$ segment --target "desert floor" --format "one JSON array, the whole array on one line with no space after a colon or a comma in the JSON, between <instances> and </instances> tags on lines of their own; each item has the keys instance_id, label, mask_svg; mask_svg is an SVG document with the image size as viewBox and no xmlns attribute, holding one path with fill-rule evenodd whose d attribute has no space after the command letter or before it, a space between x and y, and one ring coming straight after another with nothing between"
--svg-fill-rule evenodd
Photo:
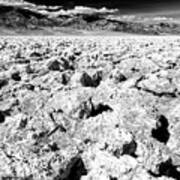
<instances>
[{"instance_id":1,"label":"desert floor","mask_svg":"<svg viewBox=\"0 0 180 180\"><path fill-rule=\"evenodd\" d=\"M180 141L179 137L180 119L180 37L174 36L157 37L153 36L86 36L82 37L78 36L45 37L39 36L33 37L0 37L0 178L6 180L108 180L180 180Z\"/></svg>"}]
</instances>

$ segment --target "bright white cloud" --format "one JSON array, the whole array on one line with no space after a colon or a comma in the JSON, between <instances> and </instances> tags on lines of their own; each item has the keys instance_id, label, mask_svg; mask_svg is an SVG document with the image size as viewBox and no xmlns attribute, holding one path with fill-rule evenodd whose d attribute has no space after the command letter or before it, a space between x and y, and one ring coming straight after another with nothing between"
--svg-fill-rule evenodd
<instances>
[{"instance_id":1,"label":"bright white cloud","mask_svg":"<svg viewBox=\"0 0 180 180\"><path fill-rule=\"evenodd\" d=\"M118 9L108 9L104 7L99 9L87 7L81 6L77 6L73 9L67 10L62 9L56 12L52 12L51 14L52 16L67 15L71 15L86 14L111 14L118 12Z\"/></svg>"}]
</instances>

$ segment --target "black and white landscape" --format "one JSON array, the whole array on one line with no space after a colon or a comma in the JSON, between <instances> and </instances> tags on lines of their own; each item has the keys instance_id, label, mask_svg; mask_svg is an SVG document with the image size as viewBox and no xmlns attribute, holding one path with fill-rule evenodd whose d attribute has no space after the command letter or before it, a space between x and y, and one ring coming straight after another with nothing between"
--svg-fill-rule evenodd
<instances>
[{"instance_id":1,"label":"black and white landscape","mask_svg":"<svg viewBox=\"0 0 180 180\"><path fill-rule=\"evenodd\" d=\"M178 2L174 1L169 2L141 0L121 2L100 0L97 4L94 0L84 2L80 0L55 2L51 1L11 1L3 0L0 5L0 153L0 179L5 180L180 180L180 50L180 30L178 6Z\"/></svg>"},{"instance_id":2,"label":"black and white landscape","mask_svg":"<svg viewBox=\"0 0 180 180\"><path fill-rule=\"evenodd\" d=\"M98 4L92 1L88 3L84 3L80 1L68 3L68 1L65 1L56 5L52 3L43 4L40 0L41 4L35 4L32 2L19 1L15 4L15 0L5 4L3 0L0 4L0 35L74 35L84 35L91 34L89 35L110 34L119 34L124 33L133 34L164 35L171 34L176 35L180 33L180 23L179 16L180 14L177 8L180 4L180 2L176 4L172 2L168 7L166 3L156 3L150 6L150 2L146 3L141 2L137 3L126 4L122 3L118 4L117 1L114 5L108 1L103 6L103 2ZM170 10L168 10L169 6Z\"/></svg>"}]
</instances>

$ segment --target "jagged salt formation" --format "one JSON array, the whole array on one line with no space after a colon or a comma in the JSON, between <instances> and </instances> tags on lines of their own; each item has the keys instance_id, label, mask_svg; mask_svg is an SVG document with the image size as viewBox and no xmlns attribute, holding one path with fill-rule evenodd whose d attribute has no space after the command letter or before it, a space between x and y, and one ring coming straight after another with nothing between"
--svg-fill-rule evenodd
<instances>
[{"instance_id":1,"label":"jagged salt formation","mask_svg":"<svg viewBox=\"0 0 180 180\"><path fill-rule=\"evenodd\" d=\"M144 180L180 180L179 161L179 152L180 88L179 84L180 76L179 72L180 44L180 38L160 37L130 37L126 38L114 37L90 37L86 38L76 37L42 37L37 38L29 37L25 38L5 37L0 39L0 179L6 179L39 180L43 179L48 180Z\"/></svg>"}]
</instances>

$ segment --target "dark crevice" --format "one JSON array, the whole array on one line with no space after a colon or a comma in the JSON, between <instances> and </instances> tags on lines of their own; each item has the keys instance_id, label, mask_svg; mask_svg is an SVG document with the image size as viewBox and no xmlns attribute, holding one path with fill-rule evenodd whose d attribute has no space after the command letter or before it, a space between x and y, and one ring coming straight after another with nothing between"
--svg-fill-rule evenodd
<instances>
[{"instance_id":1,"label":"dark crevice","mask_svg":"<svg viewBox=\"0 0 180 180\"><path fill-rule=\"evenodd\" d=\"M57 124L59 125L55 125L57 126L52 130L49 132L48 131L47 137L49 137L53 135L53 134L59 130L61 132L66 133L67 131L67 129L61 124Z\"/></svg>"},{"instance_id":2,"label":"dark crevice","mask_svg":"<svg viewBox=\"0 0 180 180\"><path fill-rule=\"evenodd\" d=\"M88 138L83 141L85 145L86 143L86 145L90 143L91 143L91 139Z\"/></svg>"},{"instance_id":3,"label":"dark crevice","mask_svg":"<svg viewBox=\"0 0 180 180\"><path fill-rule=\"evenodd\" d=\"M23 58L21 59L19 59L13 62L16 64L29 64L30 62L31 61ZM21 57L20 56L20 58L21 58Z\"/></svg>"},{"instance_id":4,"label":"dark crevice","mask_svg":"<svg viewBox=\"0 0 180 180\"><path fill-rule=\"evenodd\" d=\"M53 151L54 152L59 150L59 148L57 144L57 143L54 142L53 144L49 144L49 146L52 152Z\"/></svg>"},{"instance_id":5,"label":"dark crevice","mask_svg":"<svg viewBox=\"0 0 180 180\"><path fill-rule=\"evenodd\" d=\"M29 175L29 176L23 178L22 180L33 180L33 175Z\"/></svg>"},{"instance_id":6,"label":"dark crevice","mask_svg":"<svg viewBox=\"0 0 180 180\"><path fill-rule=\"evenodd\" d=\"M156 123L156 128L152 130L152 137L156 139L161 142L166 144L169 139L170 135L169 131L168 130L169 123L168 122L167 118L165 116L161 115L158 120L157 125Z\"/></svg>"},{"instance_id":7,"label":"dark crevice","mask_svg":"<svg viewBox=\"0 0 180 180\"><path fill-rule=\"evenodd\" d=\"M21 81L21 77L19 72L16 72L12 74L11 77L14 81Z\"/></svg>"},{"instance_id":8,"label":"dark crevice","mask_svg":"<svg viewBox=\"0 0 180 180\"><path fill-rule=\"evenodd\" d=\"M173 92L157 92L149 89L143 88L139 88L142 90L152 94L155 96L161 97L165 97L176 98L177 96L176 90Z\"/></svg>"},{"instance_id":9,"label":"dark crevice","mask_svg":"<svg viewBox=\"0 0 180 180\"><path fill-rule=\"evenodd\" d=\"M137 88L141 88L138 86L140 82L146 79L144 75L143 75L137 79L135 83L135 87Z\"/></svg>"},{"instance_id":10,"label":"dark crevice","mask_svg":"<svg viewBox=\"0 0 180 180\"><path fill-rule=\"evenodd\" d=\"M80 180L82 175L87 175L87 171L85 167L84 163L81 157L79 156L75 156L77 157L72 158L65 169L60 169L59 171L59 175L54 178L54 180Z\"/></svg>"},{"instance_id":11,"label":"dark crevice","mask_svg":"<svg viewBox=\"0 0 180 180\"><path fill-rule=\"evenodd\" d=\"M98 104L98 105L93 107L91 113L90 112L90 117L94 117L98 115L104 113L102 112L107 112L108 111L112 112L113 110L109 105L101 104L102 103Z\"/></svg>"},{"instance_id":12,"label":"dark crevice","mask_svg":"<svg viewBox=\"0 0 180 180\"><path fill-rule=\"evenodd\" d=\"M137 143L133 140L131 142L123 145L122 154L123 155L129 155L135 158L137 158L136 151L137 147Z\"/></svg>"},{"instance_id":13,"label":"dark crevice","mask_svg":"<svg viewBox=\"0 0 180 180\"><path fill-rule=\"evenodd\" d=\"M166 160L168 161L162 162L163 163L159 164L158 169L158 173L155 173L150 170L149 173L151 176L156 177L160 177L165 176L170 178L174 178L175 180L179 180L180 178L180 172L176 169L179 167L172 164L172 160L170 159Z\"/></svg>"},{"instance_id":14,"label":"dark crevice","mask_svg":"<svg viewBox=\"0 0 180 180\"><path fill-rule=\"evenodd\" d=\"M106 141L104 145L101 149L100 147L100 150L104 151L108 151L107 150L109 146L109 145Z\"/></svg>"},{"instance_id":15,"label":"dark crevice","mask_svg":"<svg viewBox=\"0 0 180 180\"><path fill-rule=\"evenodd\" d=\"M110 176L109 179L112 180L118 180L118 178Z\"/></svg>"},{"instance_id":16,"label":"dark crevice","mask_svg":"<svg viewBox=\"0 0 180 180\"><path fill-rule=\"evenodd\" d=\"M82 103L81 104L80 110L79 111L79 115L78 115L80 119L84 119L97 116L100 114L102 114L104 112L112 112L113 110L109 105L101 103L95 104L92 102L92 98L89 98L88 100Z\"/></svg>"},{"instance_id":17,"label":"dark crevice","mask_svg":"<svg viewBox=\"0 0 180 180\"><path fill-rule=\"evenodd\" d=\"M176 88L173 92L157 92L147 88L140 87L138 86L139 82L140 82L146 78L143 76L141 76L136 82L134 86L137 90L141 90L146 92L149 93L150 93L155 96L159 97L163 97L176 98L177 97L177 93L178 93Z\"/></svg>"},{"instance_id":18,"label":"dark crevice","mask_svg":"<svg viewBox=\"0 0 180 180\"><path fill-rule=\"evenodd\" d=\"M5 115L1 110L0 112L0 123L4 123L5 121Z\"/></svg>"}]
</instances>

